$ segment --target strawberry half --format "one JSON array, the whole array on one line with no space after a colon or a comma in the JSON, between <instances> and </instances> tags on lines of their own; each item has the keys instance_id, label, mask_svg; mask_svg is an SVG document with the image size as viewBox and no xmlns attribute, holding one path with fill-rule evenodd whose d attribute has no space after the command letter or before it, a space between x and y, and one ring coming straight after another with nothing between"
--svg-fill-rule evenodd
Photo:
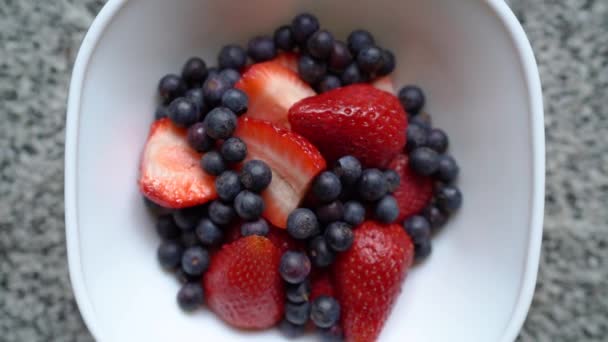
<instances>
[{"instance_id":1,"label":"strawberry half","mask_svg":"<svg viewBox=\"0 0 608 342\"><path fill-rule=\"evenodd\" d=\"M433 193L433 183L431 177L422 176L417 174L410 169L408 163L408 155L400 154L390 163L390 168L395 170L400 176L400 183L398 188L394 191L393 195L396 199L399 207L399 215L396 222L401 222L408 217L417 214L424 209L431 200Z\"/></svg>"},{"instance_id":2,"label":"strawberry half","mask_svg":"<svg viewBox=\"0 0 608 342\"><path fill-rule=\"evenodd\" d=\"M282 228L286 227L287 216L299 205L305 195L314 177L326 167L325 161L316 147L299 135L285 129L280 128L270 123L245 117L242 117L239 121L234 135L240 138L246 143L248 151L247 160L256 159L266 162L272 171L272 180L267 189L262 192L265 203L265 210L262 215L275 226Z\"/></svg>"},{"instance_id":3,"label":"strawberry half","mask_svg":"<svg viewBox=\"0 0 608 342\"><path fill-rule=\"evenodd\" d=\"M278 54L276 58L274 60L276 61L283 66L287 68L295 73L298 73L298 62L299 56L297 53L291 52L283 52Z\"/></svg>"},{"instance_id":4,"label":"strawberry half","mask_svg":"<svg viewBox=\"0 0 608 342\"><path fill-rule=\"evenodd\" d=\"M304 99L296 103L289 111L289 120L292 130L308 139L318 148L330 164L344 155L352 155L358 158L364 166L384 168L402 150L405 144L405 131L407 124L406 114L403 110L399 101L395 96L366 84L358 84L340 88L312 97Z\"/></svg>"},{"instance_id":5,"label":"strawberry half","mask_svg":"<svg viewBox=\"0 0 608 342\"><path fill-rule=\"evenodd\" d=\"M394 95L395 93L395 89L394 84L390 76L384 76L374 80L374 81L370 83L376 88L387 92Z\"/></svg>"},{"instance_id":6,"label":"strawberry half","mask_svg":"<svg viewBox=\"0 0 608 342\"><path fill-rule=\"evenodd\" d=\"M302 99L315 95L315 92L305 83L300 79L296 73L284 66L287 62L286 59L272 60L267 62L255 64L246 71L238 82L235 87L247 93L249 100L248 110L246 116L257 119L269 121L281 127L289 128L289 123L287 117L288 110L293 104Z\"/></svg>"},{"instance_id":7,"label":"strawberry half","mask_svg":"<svg viewBox=\"0 0 608 342\"><path fill-rule=\"evenodd\" d=\"M217 197L214 182L214 178L206 174L200 167L201 154L189 147L186 139L187 131L174 125L167 117L153 122L145 147L140 166L140 175L139 184L140 190L147 198L164 207L173 208L181 208L194 206L204 203Z\"/></svg>"}]
</instances>

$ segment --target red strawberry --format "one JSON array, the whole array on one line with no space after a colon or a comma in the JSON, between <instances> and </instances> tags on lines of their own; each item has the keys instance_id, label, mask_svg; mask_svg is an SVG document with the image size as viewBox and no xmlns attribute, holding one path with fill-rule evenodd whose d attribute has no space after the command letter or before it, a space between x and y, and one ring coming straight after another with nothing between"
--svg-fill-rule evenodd
<instances>
[{"instance_id":1,"label":"red strawberry","mask_svg":"<svg viewBox=\"0 0 608 342\"><path fill-rule=\"evenodd\" d=\"M244 117L239 120L235 135L240 138L246 143L248 151L247 159L257 159L266 162L272 170L272 180L268 188L261 193L265 203L265 209L263 216L275 226L282 228L286 227L287 216L299 205L306 193L313 178L326 167L325 161L315 146L299 135L266 122Z\"/></svg>"},{"instance_id":2,"label":"red strawberry","mask_svg":"<svg viewBox=\"0 0 608 342\"><path fill-rule=\"evenodd\" d=\"M366 84L356 84L327 92L298 102L289 111L289 121L293 131L302 135L318 147L329 163L345 155L354 155L367 167L385 167L403 148L405 144L405 131L407 124L406 115L398 100L395 96Z\"/></svg>"},{"instance_id":3,"label":"red strawberry","mask_svg":"<svg viewBox=\"0 0 608 342\"><path fill-rule=\"evenodd\" d=\"M277 56L274 60L278 62L283 66L296 73L298 72L298 62L299 56L297 53L291 52L282 52L277 55Z\"/></svg>"},{"instance_id":4,"label":"red strawberry","mask_svg":"<svg viewBox=\"0 0 608 342\"><path fill-rule=\"evenodd\" d=\"M236 87L244 91L249 96L249 107L246 115L252 118L269 121L283 127L289 128L289 123L287 117L288 110L295 103L301 99L315 95L315 92L305 83L300 79L296 73L284 66L284 60L272 60L267 62L255 64L246 71L236 85Z\"/></svg>"},{"instance_id":5,"label":"red strawberry","mask_svg":"<svg viewBox=\"0 0 608 342\"><path fill-rule=\"evenodd\" d=\"M218 253L213 256L210 266L203 280L208 306L222 319L233 326L245 329L263 329L271 327L280 321L283 315L284 305L284 286L278 271L281 254L268 238L257 236L249 236L224 246Z\"/></svg>"},{"instance_id":6,"label":"red strawberry","mask_svg":"<svg viewBox=\"0 0 608 342\"><path fill-rule=\"evenodd\" d=\"M285 252L289 250L304 250L303 246L299 242L295 240L287 233L285 229L281 229L273 227L271 227L269 233L267 237L280 251L281 255Z\"/></svg>"},{"instance_id":7,"label":"red strawberry","mask_svg":"<svg viewBox=\"0 0 608 342\"><path fill-rule=\"evenodd\" d=\"M321 271L312 274L311 279L311 289L310 300L311 302L318 297L322 295L333 297L336 295L333 283L329 273L325 271Z\"/></svg>"},{"instance_id":8,"label":"red strawberry","mask_svg":"<svg viewBox=\"0 0 608 342\"><path fill-rule=\"evenodd\" d=\"M399 293L408 269L412 264L414 253L414 247L411 240L400 225L396 224L384 225L371 221L366 221L354 230L355 237L353 245L348 251L339 255L334 266L334 273L337 296L341 306L341 321L347 341L366 342L376 341Z\"/></svg>"},{"instance_id":9,"label":"red strawberry","mask_svg":"<svg viewBox=\"0 0 608 342\"><path fill-rule=\"evenodd\" d=\"M394 84L390 76L384 76L375 80L371 83L374 87L378 89L383 90L392 94L395 94L395 89Z\"/></svg>"},{"instance_id":10,"label":"red strawberry","mask_svg":"<svg viewBox=\"0 0 608 342\"><path fill-rule=\"evenodd\" d=\"M214 178L206 174L200 167L201 155L189 147L186 139L187 131L172 124L168 118L164 118L153 123L144 150L140 166L140 175L139 184L140 190L147 198L164 207L173 208L180 208L189 207L204 203L217 197L214 184Z\"/></svg>"},{"instance_id":11,"label":"red strawberry","mask_svg":"<svg viewBox=\"0 0 608 342\"><path fill-rule=\"evenodd\" d=\"M433 184L430 177L422 176L415 173L408 167L408 155L400 154L391 162L390 167L396 171L400 176L400 185L393 194L397 201L399 206L399 215L396 222L401 222L406 218L420 212L430 201L433 194Z\"/></svg>"}]
</instances>

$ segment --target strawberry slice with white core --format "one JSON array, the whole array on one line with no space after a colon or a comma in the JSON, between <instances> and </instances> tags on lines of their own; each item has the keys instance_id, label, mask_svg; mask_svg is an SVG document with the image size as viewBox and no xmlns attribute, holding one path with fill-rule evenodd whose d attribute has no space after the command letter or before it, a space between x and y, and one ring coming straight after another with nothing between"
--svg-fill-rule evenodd
<instances>
[{"instance_id":1,"label":"strawberry slice with white core","mask_svg":"<svg viewBox=\"0 0 608 342\"><path fill-rule=\"evenodd\" d=\"M390 77L391 76L384 76L374 80L374 81L370 83L376 88L382 90L383 90L392 94L395 95L395 89L393 81Z\"/></svg>"},{"instance_id":2,"label":"strawberry slice with white core","mask_svg":"<svg viewBox=\"0 0 608 342\"><path fill-rule=\"evenodd\" d=\"M201 155L189 146L186 138L187 130L176 126L167 117L153 122L144 150L140 166L140 177L139 182L140 190L147 198L160 205L170 208L183 208L202 204L217 197L213 177L205 173L200 166Z\"/></svg>"},{"instance_id":3,"label":"strawberry slice with white core","mask_svg":"<svg viewBox=\"0 0 608 342\"><path fill-rule=\"evenodd\" d=\"M299 56L297 53L291 52L283 52L276 55L278 56L273 59L283 66L296 73L298 72L298 62Z\"/></svg>"},{"instance_id":4,"label":"strawberry slice with white core","mask_svg":"<svg viewBox=\"0 0 608 342\"><path fill-rule=\"evenodd\" d=\"M234 135L240 138L246 143L248 151L247 160L255 159L264 161L272 169L272 180L268 188L261 193L265 203L265 210L262 215L274 225L281 228L285 228L288 215L297 208L304 197L314 177L326 167L325 161L317 148L304 138L297 134L267 122L243 117L239 121Z\"/></svg>"},{"instance_id":5,"label":"strawberry slice with white core","mask_svg":"<svg viewBox=\"0 0 608 342\"><path fill-rule=\"evenodd\" d=\"M285 128L290 128L287 116L289 108L295 103L304 98L315 95L315 92L306 83L301 80L297 74L283 65L284 62L280 60L272 60L267 62L255 64L246 71L238 82L235 87L245 92L249 98L248 110L246 116L256 119L268 121Z\"/></svg>"}]
</instances>

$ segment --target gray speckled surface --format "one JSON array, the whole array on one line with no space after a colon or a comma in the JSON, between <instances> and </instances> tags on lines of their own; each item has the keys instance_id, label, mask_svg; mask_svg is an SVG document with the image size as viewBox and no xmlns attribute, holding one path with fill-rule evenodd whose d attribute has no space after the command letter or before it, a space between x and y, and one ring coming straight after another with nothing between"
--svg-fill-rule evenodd
<instances>
[{"instance_id":1,"label":"gray speckled surface","mask_svg":"<svg viewBox=\"0 0 608 342\"><path fill-rule=\"evenodd\" d=\"M77 1L67 0L41 1L3 0L0 4L0 174L0 340L8 342L39 341L90 341L91 337L82 323L72 296L68 278L64 240L63 203L63 155L65 106L70 69L82 36L103 2L93 0ZM539 63L545 95L547 139L547 200L544 243L537 289L529 316L520 336L520 341L608 341L608 154L608 4L607 0L512 0L511 4L530 37Z\"/></svg>"}]
</instances>

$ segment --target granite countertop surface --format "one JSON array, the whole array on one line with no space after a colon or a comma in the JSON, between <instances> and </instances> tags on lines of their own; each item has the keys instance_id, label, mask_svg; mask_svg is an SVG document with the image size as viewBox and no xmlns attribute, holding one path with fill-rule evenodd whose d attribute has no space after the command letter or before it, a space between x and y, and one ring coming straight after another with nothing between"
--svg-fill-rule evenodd
<instances>
[{"instance_id":1,"label":"granite countertop surface","mask_svg":"<svg viewBox=\"0 0 608 342\"><path fill-rule=\"evenodd\" d=\"M64 231L63 180L64 127L68 81L76 52L86 30L104 2L97 0L62 0L46 1L2 0L0 7L0 342L54 341L92 341L82 321L72 295L67 269ZM530 313L519 337L519 341L608 341L608 0L510 0L511 5L529 35L540 67L546 111L547 172L545 226L539 278Z\"/></svg>"}]
</instances>

